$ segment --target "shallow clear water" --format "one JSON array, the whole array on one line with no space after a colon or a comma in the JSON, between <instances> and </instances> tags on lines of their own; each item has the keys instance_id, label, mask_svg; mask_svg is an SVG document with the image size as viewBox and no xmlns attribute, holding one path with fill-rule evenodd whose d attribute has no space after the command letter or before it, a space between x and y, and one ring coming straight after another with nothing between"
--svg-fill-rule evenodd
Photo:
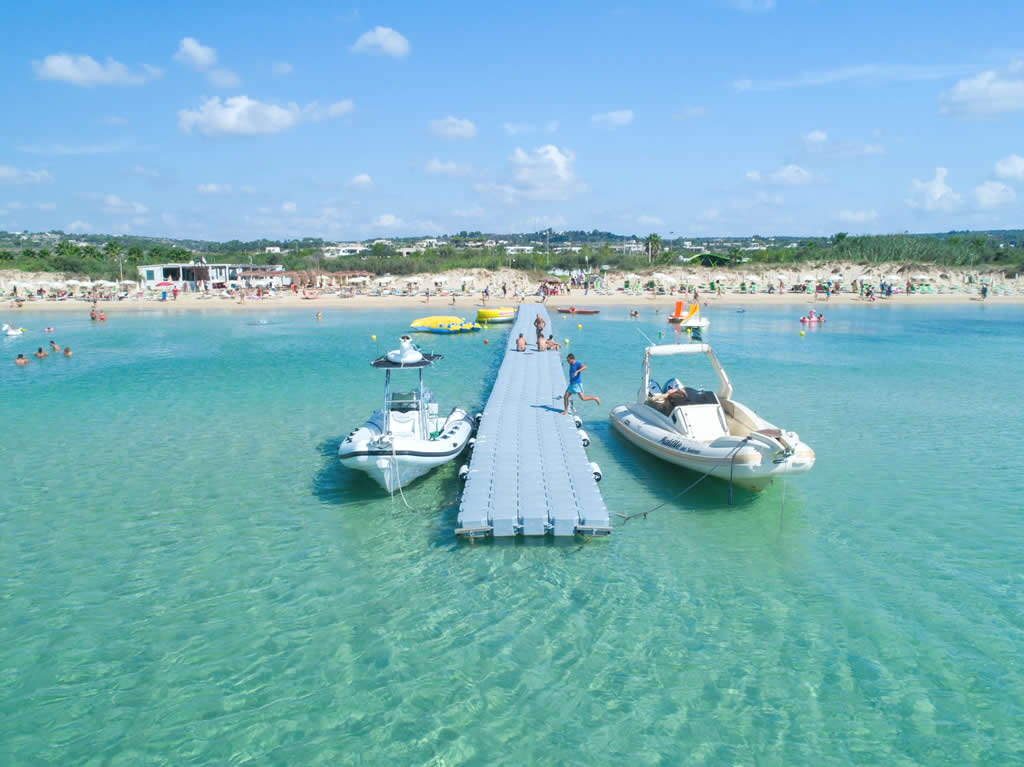
<instances>
[{"instance_id":1,"label":"shallow clear water","mask_svg":"<svg viewBox=\"0 0 1024 767\"><path fill-rule=\"evenodd\" d=\"M366 363L390 347L416 311L335 311L329 303L319 325L305 312L111 317L104 326L80 317L25 316L29 337L0 342L0 447L0 762L12 764L354 763L877 764L1007 763L1024 758L1024 671L1019 660L1024 630L1023 480L1015 448L1023 424L1024 308L970 305L958 308L849 307L830 310L828 324L800 336L793 308L712 309L710 336L740 399L779 425L797 430L819 456L813 472L727 504L726 485L709 480L682 498L672 498L690 479L627 445L607 428L609 408L636 395L644 333L674 337L660 315L630 321L624 308L553 323L588 368L583 381L604 403L580 405L612 514L663 507L595 542L463 544L453 538L459 485L450 465L405 490L411 510L335 460L336 442L380 403L382 380ZM424 345L447 356L429 381L441 403L479 408L497 369L501 330L467 336L424 336ZM39 330L50 323L76 354L16 368L9 359L46 342Z\"/></svg>"}]
</instances>

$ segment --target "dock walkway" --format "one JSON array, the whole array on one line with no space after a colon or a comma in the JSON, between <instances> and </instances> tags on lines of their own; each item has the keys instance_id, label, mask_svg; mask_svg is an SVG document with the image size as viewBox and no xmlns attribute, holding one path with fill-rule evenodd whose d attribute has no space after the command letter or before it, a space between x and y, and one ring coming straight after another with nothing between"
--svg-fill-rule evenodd
<instances>
[{"instance_id":1,"label":"dock walkway","mask_svg":"<svg viewBox=\"0 0 1024 767\"><path fill-rule=\"evenodd\" d=\"M560 415L566 383L559 352L536 350L536 333L533 323L537 314L544 318L549 333L552 323L543 305L521 305L507 341L505 356L479 425L460 508L456 533L468 537L492 536L601 535L610 533L609 516L572 415ZM527 352L516 352L514 343L521 332L527 340Z\"/></svg>"}]
</instances>

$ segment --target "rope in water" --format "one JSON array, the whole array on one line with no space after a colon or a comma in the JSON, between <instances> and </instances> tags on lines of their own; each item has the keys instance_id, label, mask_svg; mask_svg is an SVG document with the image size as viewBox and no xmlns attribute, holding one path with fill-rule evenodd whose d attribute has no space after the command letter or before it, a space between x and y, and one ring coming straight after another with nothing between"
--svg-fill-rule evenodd
<instances>
[{"instance_id":1,"label":"rope in water","mask_svg":"<svg viewBox=\"0 0 1024 767\"><path fill-rule=\"evenodd\" d=\"M647 515L654 512L671 503L684 494L696 486L710 475L713 470L723 465L727 462L731 462L736 454L748 441L750 437L747 437L738 445L724 458L720 461L714 464L701 476L681 491L670 498L649 510L628 515L620 514L615 515L623 519L623 525L632 519L642 517L646 519ZM730 478L730 504L731 502L731 495L732 483Z\"/></svg>"}]
</instances>

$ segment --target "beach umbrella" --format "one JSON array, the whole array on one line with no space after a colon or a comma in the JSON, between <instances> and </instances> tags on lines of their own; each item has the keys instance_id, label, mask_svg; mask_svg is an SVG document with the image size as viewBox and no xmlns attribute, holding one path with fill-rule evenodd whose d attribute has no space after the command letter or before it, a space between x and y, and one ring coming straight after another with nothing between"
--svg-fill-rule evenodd
<instances>
[{"instance_id":1,"label":"beach umbrella","mask_svg":"<svg viewBox=\"0 0 1024 767\"><path fill-rule=\"evenodd\" d=\"M911 277L911 281L918 282L926 282L931 279L928 275L924 274L916 274Z\"/></svg>"},{"instance_id":2,"label":"beach umbrella","mask_svg":"<svg viewBox=\"0 0 1024 767\"><path fill-rule=\"evenodd\" d=\"M83 283L82 282L76 279L68 279L66 282L67 285L72 286L79 286Z\"/></svg>"},{"instance_id":3,"label":"beach umbrella","mask_svg":"<svg viewBox=\"0 0 1024 767\"><path fill-rule=\"evenodd\" d=\"M393 281L393 278L389 276L382 276L384 277L379 277L375 280L376 284L380 285L384 285L389 284Z\"/></svg>"},{"instance_id":4,"label":"beach umbrella","mask_svg":"<svg viewBox=\"0 0 1024 767\"><path fill-rule=\"evenodd\" d=\"M156 287L159 288L173 287L173 283L165 281L156 283ZM106 286L107 283L104 281L97 281L94 285Z\"/></svg>"},{"instance_id":5,"label":"beach umbrella","mask_svg":"<svg viewBox=\"0 0 1024 767\"><path fill-rule=\"evenodd\" d=\"M755 275L751 274L746 274L748 275L744 275L744 281L749 282L757 282L759 278Z\"/></svg>"},{"instance_id":6,"label":"beach umbrella","mask_svg":"<svg viewBox=\"0 0 1024 767\"><path fill-rule=\"evenodd\" d=\"M815 278L813 274L803 273L800 277L801 282L808 283L815 282Z\"/></svg>"}]
</instances>

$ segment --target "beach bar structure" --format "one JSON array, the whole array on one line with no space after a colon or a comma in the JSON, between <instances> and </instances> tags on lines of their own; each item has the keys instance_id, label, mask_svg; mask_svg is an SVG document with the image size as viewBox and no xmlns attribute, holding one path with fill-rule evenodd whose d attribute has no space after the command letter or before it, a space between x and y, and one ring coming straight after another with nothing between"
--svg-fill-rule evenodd
<instances>
[{"instance_id":1,"label":"beach bar structure","mask_svg":"<svg viewBox=\"0 0 1024 767\"><path fill-rule=\"evenodd\" d=\"M201 285L216 288L228 287L232 284L240 285L253 278L243 276L258 273L265 280L280 285L283 279L284 267L280 265L229 264L223 263L208 264L197 262L189 263L171 263L144 265L138 266L139 281L144 289L153 289L163 286L172 286L181 289L196 289Z\"/></svg>"},{"instance_id":2,"label":"beach bar structure","mask_svg":"<svg viewBox=\"0 0 1024 767\"><path fill-rule=\"evenodd\" d=\"M597 486L595 467L589 461L573 415L561 415L566 382L558 351L536 351L534 320L539 313L550 329L550 319L542 305L522 305L508 338L503 362L479 424L460 507L456 535L468 538L480 537L606 535L610 533L609 514ZM528 341L527 352L516 352L516 340L521 332Z\"/></svg>"}]
</instances>

